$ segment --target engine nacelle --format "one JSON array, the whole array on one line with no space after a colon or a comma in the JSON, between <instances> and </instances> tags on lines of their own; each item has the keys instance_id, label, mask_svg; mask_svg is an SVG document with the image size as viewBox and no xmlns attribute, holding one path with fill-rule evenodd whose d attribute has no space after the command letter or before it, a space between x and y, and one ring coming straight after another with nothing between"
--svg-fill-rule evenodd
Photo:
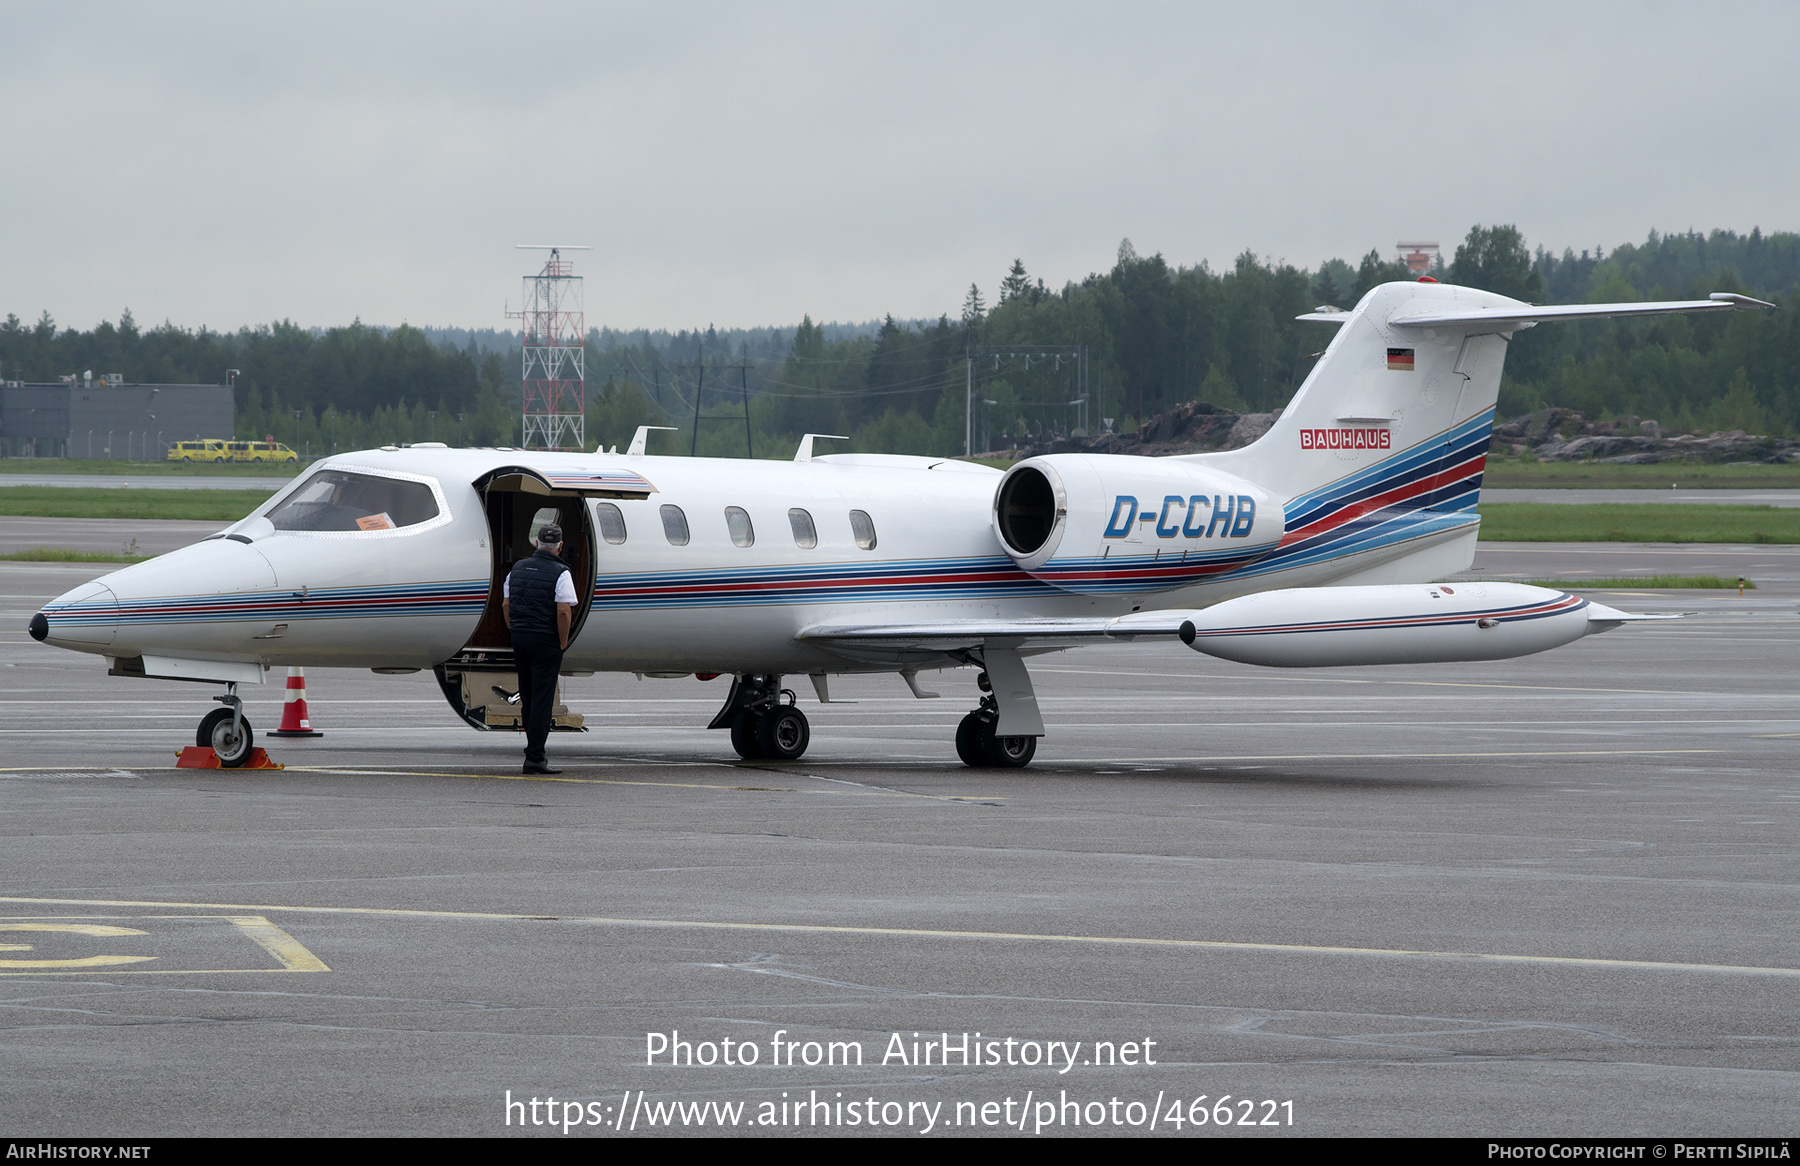
<instances>
[{"instance_id":1,"label":"engine nacelle","mask_svg":"<svg viewBox=\"0 0 1800 1166\"><path fill-rule=\"evenodd\" d=\"M1269 492L1237 476L1185 461L1112 455L1062 454L1029 458L1010 469L995 492L993 528L1010 557L1035 578L1065 590L1085 594L1156 592L1200 583L1253 561L1277 547L1285 529L1281 505Z\"/></svg>"},{"instance_id":2,"label":"engine nacelle","mask_svg":"<svg viewBox=\"0 0 1800 1166\"><path fill-rule=\"evenodd\" d=\"M1197 613L1180 635L1194 650L1237 662L1276 667L1298 667L1482 661L1518 657L1562 646L1590 632L1617 625L1594 616L1616 613L1569 594L1519 583L1457 583L1303 588L1264 592L1225 601Z\"/></svg>"}]
</instances>

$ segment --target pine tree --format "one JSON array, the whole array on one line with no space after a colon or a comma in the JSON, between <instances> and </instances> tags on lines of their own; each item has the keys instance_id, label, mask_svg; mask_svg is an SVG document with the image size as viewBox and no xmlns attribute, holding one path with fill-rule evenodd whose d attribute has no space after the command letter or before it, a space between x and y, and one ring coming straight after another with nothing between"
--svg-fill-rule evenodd
<instances>
[{"instance_id":1,"label":"pine tree","mask_svg":"<svg viewBox=\"0 0 1800 1166\"><path fill-rule=\"evenodd\" d=\"M977 284L971 284L962 309L961 321L965 328L977 326L984 320L986 310Z\"/></svg>"},{"instance_id":2,"label":"pine tree","mask_svg":"<svg viewBox=\"0 0 1800 1166\"><path fill-rule=\"evenodd\" d=\"M1016 258L1008 276L1001 281L1000 302L1003 304L1026 295L1030 287L1030 282L1021 259Z\"/></svg>"}]
</instances>

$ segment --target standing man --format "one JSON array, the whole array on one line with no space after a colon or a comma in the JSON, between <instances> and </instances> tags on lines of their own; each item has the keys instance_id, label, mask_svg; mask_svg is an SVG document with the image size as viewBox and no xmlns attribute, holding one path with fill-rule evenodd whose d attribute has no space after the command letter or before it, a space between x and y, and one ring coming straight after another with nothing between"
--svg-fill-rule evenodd
<instances>
[{"instance_id":1,"label":"standing man","mask_svg":"<svg viewBox=\"0 0 1800 1166\"><path fill-rule=\"evenodd\" d=\"M548 766L545 747L551 723L561 659L567 648L573 609L578 600L568 565L559 558L564 536L556 524L545 524L537 534L535 554L515 564L503 585L503 615L511 634L519 688L520 709L527 740L523 770L525 774L557 774L563 771Z\"/></svg>"}]
</instances>

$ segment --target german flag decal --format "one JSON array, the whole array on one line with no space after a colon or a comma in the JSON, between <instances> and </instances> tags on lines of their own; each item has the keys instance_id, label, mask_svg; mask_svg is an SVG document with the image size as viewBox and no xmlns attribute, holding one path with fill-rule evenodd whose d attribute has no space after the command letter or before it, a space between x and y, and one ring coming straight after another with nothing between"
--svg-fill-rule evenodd
<instances>
[{"instance_id":1,"label":"german flag decal","mask_svg":"<svg viewBox=\"0 0 1800 1166\"><path fill-rule=\"evenodd\" d=\"M1392 371L1414 371L1414 350L1407 348L1388 348L1387 353L1387 367Z\"/></svg>"}]
</instances>

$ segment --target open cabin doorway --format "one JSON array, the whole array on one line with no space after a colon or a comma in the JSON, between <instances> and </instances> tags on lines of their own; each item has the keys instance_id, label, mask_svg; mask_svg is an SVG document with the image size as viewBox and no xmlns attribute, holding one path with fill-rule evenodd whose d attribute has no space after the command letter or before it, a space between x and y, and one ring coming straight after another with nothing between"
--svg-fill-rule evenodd
<instances>
[{"instance_id":1,"label":"open cabin doorway","mask_svg":"<svg viewBox=\"0 0 1800 1166\"><path fill-rule=\"evenodd\" d=\"M490 548L490 583L487 603L472 635L462 649L434 670L446 700L465 722L479 730L520 728L520 720L510 634L504 620L502 588L515 563L535 553L535 537L544 524L555 522L565 532L562 558L569 566L579 602L571 615L571 645L584 624L594 597L596 545L589 507L589 498L646 498L655 488L635 471L608 465L541 471L520 465L498 469L472 482L483 500ZM559 731L582 731L582 718L562 705L559 685L552 726Z\"/></svg>"},{"instance_id":2,"label":"open cabin doorway","mask_svg":"<svg viewBox=\"0 0 1800 1166\"><path fill-rule=\"evenodd\" d=\"M595 552L586 499L578 494L547 491L540 479L505 470L476 485L483 499L490 551L490 584L487 602L473 634L455 657L434 669L446 700L465 722L479 729L523 730L509 630L503 612L503 585L515 564L535 553L537 533L547 524L560 525L564 536L561 558L568 564L578 600L571 619L570 641L579 633L592 602ZM560 681L553 703L552 728L558 731L583 731L583 718L563 705Z\"/></svg>"},{"instance_id":3,"label":"open cabin doorway","mask_svg":"<svg viewBox=\"0 0 1800 1166\"><path fill-rule=\"evenodd\" d=\"M510 652L511 641L502 610L503 584L515 564L535 553L535 538L543 526L553 522L564 531L563 559L569 566L578 601L571 618L570 641L577 635L591 606L594 584L594 547L587 502L581 495L534 493L515 487L518 478L498 478L483 491L492 562L489 597L482 617L464 649Z\"/></svg>"}]
</instances>

